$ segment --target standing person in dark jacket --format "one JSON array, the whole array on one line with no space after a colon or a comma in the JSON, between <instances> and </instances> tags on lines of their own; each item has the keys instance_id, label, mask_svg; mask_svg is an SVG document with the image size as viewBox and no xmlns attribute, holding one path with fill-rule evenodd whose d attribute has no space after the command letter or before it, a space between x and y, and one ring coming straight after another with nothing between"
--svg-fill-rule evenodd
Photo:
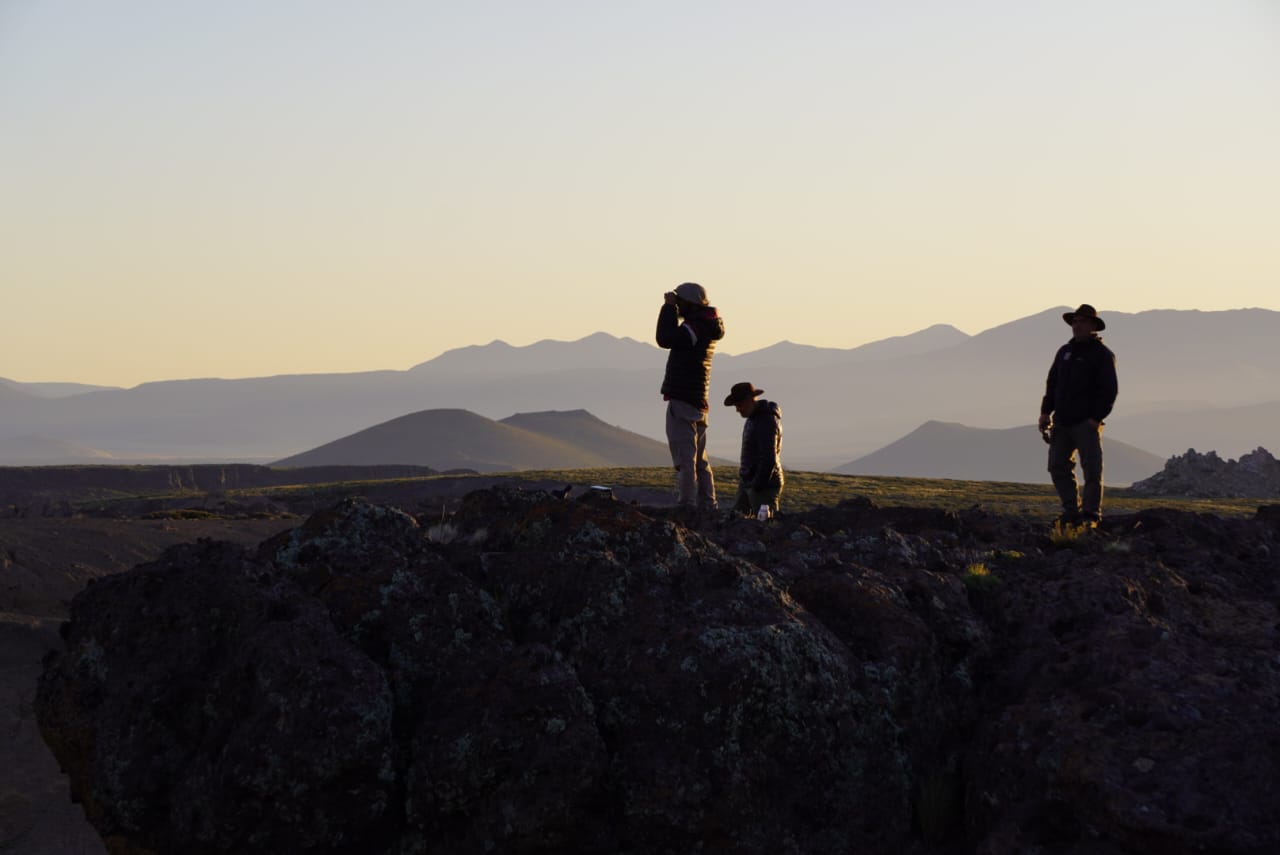
<instances>
[{"instance_id":1,"label":"standing person in dark jacket","mask_svg":"<svg viewBox=\"0 0 1280 855\"><path fill-rule=\"evenodd\" d=\"M1058 350L1048 374L1038 425L1042 433L1051 429L1048 469L1063 506L1061 521L1095 526L1100 519L1103 490L1103 457L1101 437L1103 421L1111 413L1118 391L1114 355L1097 334L1106 327L1092 305L1083 304L1076 311L1064 313L1063 318L1072 328L1073 338ZM1078 491L1074 468L1076 450L1079 454L1084 481L1083 489Z\"/></svg>"},{"instance_id":2,"label":"standing person in dark jacket","mask_svg":"<svg viewBox=\"0 0 1280 855\"><path fill-rule=\"evenodd\" d=\"M761 507L767 506L770 514L777 514L779 507L778 499L785 483L780 458L782 439L781 415L779 406L774 402L758 398L764 390L756 389L749 381L734 384L724 402L725 406L733 406L745 420L742 438L739 475L740 480L734 511L746 514L757 513Z\"/></svg>"},{"instance_id":3,"label":"standing person in dark jacket","mask_svg":"<svg viewBox=\"0 0 1280 855\"><path fill-rule=\"evenodd\" d=\"M677 481L679 505L714 511L716 507L716 494L713 474L706 452L706 434L709 406L708 400L710 368L716 342L724 337L724 325L715 308L710 306L705 289L697 283L687 282L666 293L657 323L656 339L659 347L669 350L661 392L668 404L666 416L666 432Z\"/></svg>"}]
</instances>

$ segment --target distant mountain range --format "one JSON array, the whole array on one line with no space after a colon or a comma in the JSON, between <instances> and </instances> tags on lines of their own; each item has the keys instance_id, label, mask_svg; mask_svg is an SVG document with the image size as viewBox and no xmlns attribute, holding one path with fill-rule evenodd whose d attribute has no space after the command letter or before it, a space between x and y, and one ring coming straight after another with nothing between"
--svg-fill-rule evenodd
<instances>
[{"instance_id":1,"label":"distant mountain range","mask_svg":"<svg viewBox=\"0 0 1280 855\"><path fill-rule=\"evenodd\" d=\"M398 418L429 410L464 410L494 421L514 412L584 411L664 445L660 384L666 354L650 344L597 332L575 342L544 341L518 348L501 342L452 350L408 370L157 382L126 389L0 382L0 464L30 461L14 449L37 439L125 458L264 461L285 458ZM1070 336L1059 306L970 336L945 324L846 350L784 342L745 354L719 353L713 362L710 446L713 453L736 460L741 421L719 403L734 382L749 380L782 406L785 429L784 461L793 468L830 469L891 444L929 421L947 421L990 430L1025 424L1036 416L1051 355ZM1193 447L1235 457L1280 435L1280 312L1257 309L1211 312L1158 310L1133 314L1106 312L1106 340L1118 356L1121 395L1109 424L1118 437L1163 458ZM722 346L732 349L732 323Z\"/></svg>"},{"instance_id":2,"label":"distant mountain range","mask_svg":"<svg viewBox=\"0 0 1280 855\"><path fill-rule=\"evenodd\" d=\"M560 469L671 465L666 444L607 424L583 410L517 414L497 422L461 409L437 409L408 414L273 463L277 467L304 467L330 465L412 464L442 470L465 468L483 472L541 469Z\"/></svg>"},{"instance_id":3,"label":"distant mountain range","mask_svg":"<svg viewBox=\"0 0 1280 855\"><path fill-rule=\"evenodd\" d=\"M834 471L844 474L1042 483L1047 481L1047 447L1034 425L1004 429L980 429L953 423L930 421L898 440L873 453L837 467ZM1111 486L1125 486L1160 471L1164 463L1163 458L1108 436L1104 428L1104 479Z\"/></svg>"}]
</instances>

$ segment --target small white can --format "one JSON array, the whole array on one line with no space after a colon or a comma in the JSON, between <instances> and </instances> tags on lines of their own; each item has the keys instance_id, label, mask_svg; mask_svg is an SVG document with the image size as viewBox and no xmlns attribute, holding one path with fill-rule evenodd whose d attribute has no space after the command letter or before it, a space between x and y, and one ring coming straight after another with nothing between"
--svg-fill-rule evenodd
<instances>
[{"instance_id":1,"label":"small white can","mask_svg":"<svg viewBox=\"0 0 1280 855\"><path fill-rule=\"evenodd\" d=\"M768 520L771 516L771 511L769 505L763 504L758 508L757 519L763 521Z\"/></svg>"}]
</instances>

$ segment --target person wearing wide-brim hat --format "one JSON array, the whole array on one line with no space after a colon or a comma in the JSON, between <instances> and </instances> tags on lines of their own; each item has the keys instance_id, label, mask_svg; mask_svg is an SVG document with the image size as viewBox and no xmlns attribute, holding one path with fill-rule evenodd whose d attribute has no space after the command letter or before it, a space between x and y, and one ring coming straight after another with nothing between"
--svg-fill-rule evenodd
<instances>
[{"instance_id":1,"label":"person wearing wide-brim hat","mask_svg":"<svg viewBox=\"0 0 1280 855\"><path fill-rule=\"evenodd\" d=\"M1115 356L1098 335L1107 326L1092 305L1082 304L1075 311L1063 313L1063 320L1072 327L1072 339L1058 349L1048 374L1038 422L1039 428L1049 439L1048 470L1063 507L1061 521L1072 524L1096 525L1100 521L1103 492L1103 454L1101 437L1103 422L1111 413L1118 391ZM1078 451L1084 487L1078 485L1075 474L1075 456Z\"/></svg>"},{"instance_id":2,"label":"person wearing wide-brim hat","mask_svg":"<svg viewBox=\"0 0 1280 855\"><path fill-rule=\"evenodd\" d=\"M782 442L781 412L777 403L760 398L764 390L755 388L751 382L740 382L733 385L729 394L724 400L724 406L733 406L746 421L743 428L739 475L739 486L733 511L745 514L759 514L762 508L768 508L766 516L775 515L779 509L779 497L784 485L784 477L780 457Z\"/></svg>"}]
</instances>

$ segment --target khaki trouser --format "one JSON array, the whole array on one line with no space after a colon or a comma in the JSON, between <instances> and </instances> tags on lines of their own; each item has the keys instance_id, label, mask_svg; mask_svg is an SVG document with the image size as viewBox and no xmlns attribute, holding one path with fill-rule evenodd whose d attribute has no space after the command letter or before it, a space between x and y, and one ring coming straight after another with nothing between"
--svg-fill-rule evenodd
<instances>
[{"instance_id":1,"label":"khaki trouser","mask_svg":"<svg viewBox=\"0 0 1280 855\"><path fill-rule=\"evenodd\" d=\"M685 402L673 399L669 401L666 416L666 433L676 475L679 505L696 505L700 508L711 509L716 508L716 493L713 474L706 451L707 412Z\"/></svg>"},{"instance_id":2,"label":"khaki trouser","mask_svg":"<svg viewBox=\"0 0 1280 855\"><path fill-rule=\"evenodd\" d=\"M1099 520L1103 491L1103 456L1101 436L1102 426L1094 427L1087 420L1067 426L1054 425L1048 457L1048 470L1062 503L1065 514ZM1083 478L1083 488L1079 490L1074 469L1078 450Z\"/></svg>"}]
</instances>

